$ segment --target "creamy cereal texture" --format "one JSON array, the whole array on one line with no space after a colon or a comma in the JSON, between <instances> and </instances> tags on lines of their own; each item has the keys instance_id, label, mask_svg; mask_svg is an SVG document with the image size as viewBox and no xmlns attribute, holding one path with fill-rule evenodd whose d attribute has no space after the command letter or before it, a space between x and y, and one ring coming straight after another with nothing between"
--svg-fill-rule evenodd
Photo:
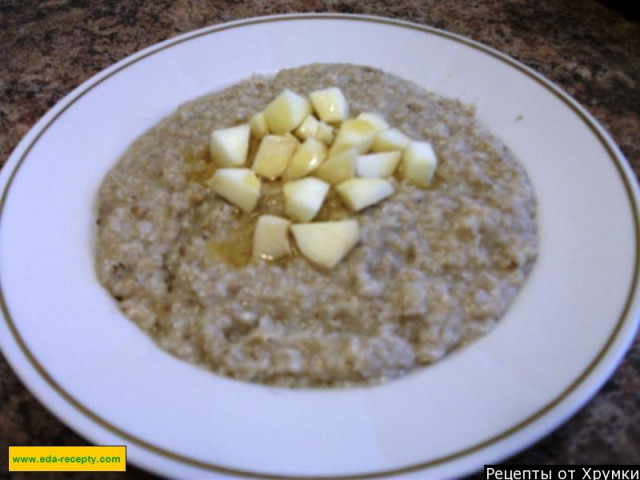
<instances>
[{"instance_id":1,"label":"creamy cereal texture","mask_svg":"<svg viewBox=\"0 0 640 480\"><path fill-rule=\"evenodd\" d=\"M473 107L429 93L412 83L373 68L339 64L316 64L282 71L272 78L255 76L232 87L191 101L137 139L106 177L99 191L96 267L100 281L119 303L121 310L163 348L178 357L240 380L294 387L359 385L391 379L441 359L446 353L490 331L504 313L530 272L537 253L536 202L527 176L508 150L476 122ZM360 112L377 112L392 126L413 139L431 142L440 162L432 184L422 189L392 177L394 193L383 202L355 213L347 209L332 187L315 221L358 219L361 239L351 253L331 270L318 269L296 252L273 263L252 255L252 237L258 216L266 214L286 217L280 182L263 181L261 196L254 211L246 214L211 191L206 182L216 171L208 152L211 131L245 123L286 88L308 97L312 91L340 87L355 118ZM250 157L258 145L251 143Z\"/></svg>"}]
</instances>

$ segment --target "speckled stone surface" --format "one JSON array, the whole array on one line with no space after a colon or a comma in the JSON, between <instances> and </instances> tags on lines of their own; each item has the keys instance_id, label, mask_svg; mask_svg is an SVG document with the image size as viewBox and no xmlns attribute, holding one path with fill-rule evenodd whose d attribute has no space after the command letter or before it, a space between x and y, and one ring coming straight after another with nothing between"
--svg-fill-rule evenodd
<instances>
[{"instance_id":1,"label":"speckled stone surface","mask_svg":"<svg viewBox=\"0 0 640 480\"><path fill-rule=\"evenodd\" d=\"M72 89L102 69L142 48L190 30L231 20L267 14L321 11L371 14L408 20L461 34L501 50L545 75L572 95L598 119L611 134L629 160L636 174L640 174L640 25L632 13L618 11L611 4L590 0L575 2L540 0L470 2L458 0L443 2L414 0L357 2L348 0L256 1L247 0L200 2L176 0L101 2L53 0L42 2L0 1L0 162L4 162L18 142L44 113ZM532 447L508 460L515 464L640 463L640 341L638 337L621 365L599 393L578 413L564 425ZM4 359L0 356L0 478L7 478L7 445L84 445L85 441L59 422L24 388ZM18 479L91 478L84 474L17 474L10 477ZM126 474L99 474L100 479L156 478L131 466Z\"/></svg>"}]
</instances>

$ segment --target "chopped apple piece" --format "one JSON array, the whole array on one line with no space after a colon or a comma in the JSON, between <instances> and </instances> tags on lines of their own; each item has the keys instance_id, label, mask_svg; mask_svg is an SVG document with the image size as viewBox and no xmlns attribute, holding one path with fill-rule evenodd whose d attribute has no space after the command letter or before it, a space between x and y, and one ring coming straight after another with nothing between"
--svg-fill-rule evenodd
<instances>
[{"instance_id":1,"label":"chopped apple piece","mask_svg":"<svg viewBox=\"0 0 640 480\"><path fill-rule=\"evenodd\" d=\"M368 112L363 112L358 115L357 119L365 120L375 127L376 132L387 130L390 128L388 123L379 115L374 113Z\"/></svg>"},{"instance_id":2,"label":"chopped apple piece","mask_svg":"<svg viewBox=\"0 0 640 480\"><path fill-rule=\"evenodd\" d=\"M394 189L390 182L386 180L377 178L354 178L341 183L335 187L341 198L348 207L354 211L359 211L367 207L375 204L393 194Z\"/></svg>"},{"instance_id":3,"label":"chopped apple piece","mask_svg":"<svg viewBox=\"0 0 640 480\"><path fill-rule=\"evenodd\" d=\"M310 95L311 102L320 119L325 122L337 122L345 120L348 116L349 112L349 106L341 90L336 87L326 89L312 92Z\"/></svg>"},{"instance_id":4,"label":"chopped apple piece","mask_svg":"<svg viewBox=\"0 0 640 480\"><path fill-rule=\"evenodd\" d=\"M436 155L431 144L427 142L411 141L404 152L402 164L402 176L410 183L420 187L426 187L431 183L438 163Z\"/></svg>"},{"instance_id":5,"label":"chopped apple piece","mask_svg":"<svg viewBox=\"0 0 640 480\"><path fill-rule=\"evenodd\" d=\"M358 156L356 162L357 177L379 178L392 176L398 166L403 153L399 151L390 151Z\"/></svg>"},{"instance_id":6,"label":"chopped apple piece","mask_svg":"<svg viewBox=\"0 0 640 480\"><path fill-rule=\"evenodd\" d=\"M253 238L253 254L263 259L268 260L275 260L291 253L288 235L289 228L292 223L288 220L277 216L269 215L263 215L258 218Z\"/></svg>"},{"instance_id":7,"label":"chopped apple piece","mask_svg":"<svg viewBox=\"0 0 640 480\"><path fill-rule=\"evenodd\" d=\"M317 139L310 137L299 147L289 162L287 168L283 174L283 180L286 181L294 180L305 176L320 166L327 156L327 147Z\"/></svg>"},{"instance_id":8,"label":"chopped apple piece","mask_svg":"<svg viewBox=\"0 0 640 480\"><path fill-rule=\"evenodd\" d=\"M259 112L252 116L249 123L252 135L258 140L269 134L269 130L264 112Z\"/></svg>"},{"instance_id":9,"label":"chopped apple piece","mask_svg":"<svg viewBox=\"0 0 640 480\"><path fill-rule=\"evenodd\" d=\"M367 121L355 119L351 119L342 123L335 140L330 150L330 157L355 146L359 153L366 153L374 141L375 133L374 127Z\"/></svg>"},{"instance_id":10,"label":"chopped apple piece","mask_svg":"<svg viewBox=\"0 0 640 480\"><path fill-rule=\"evenodd\" d=\"M213 161L218 165L222 167L239 167L244 166L247 158L250 134L250 128L248 124L244 124L228 128L215 130L211 133L210 144L210 154Z\"/></svg>"},{"instance_id":11,"label":"chopped apple piece","mask_svg":"<svg viewBox=\"0 0 640 480\"><path fill-rule=\"evenodd\" d=\"M281 134L292 131L298 127L311 112L311 105L309 100L289 90L283 90L266 108L264 111L269 130L274 133Z\"/></svg>"},{"instance_id":12,"label":"chopped apple piece","mask_svg":"<svg viewBox=\"0 0 640 480\"><path fill-rule=\"evenodd\" d=\"M370 149L374 152L377 152L399 150L404 150L410 141L410 138L397 129L393 128L388 130L381 131L377 133Z\"/></svg>"},{"instance_id":13,"label":"chopped apple piece","mask_svg":"<svg viewBox=\"0 0 640 480\"><path fill-rule=\"evenodd\" d=\"M297 147L298 143L294 136L288 135L267 135L262 140L258 148L252 169L259 175L272 180L278 178L285 170Z\"/></svg>"},{"instance_id":14,"label":"chopped apple piece","mask_svg":"<svg viewBox=\"0 0 640 480\"><path fill-rule=\"evenodd\" d=\"M284 134L283 137L287 138L296 143L296 145L300 144L296 136L290 132L288 132Z\"/></svg>"},{"instance_id":15,"label":"chopped apple piece","mask_svg":"<svg viewBox=\"0 0 640 480\"><path fill-rule=\"evenodd\" d=\"M318 124L317 133L316 131L315 137L326 145L330 145L334 139L334 128L321 120Z\"/></svg>"},{"instance_id":16,"label":"chopped apple piece","mask_svg":"<svg viewBox=\"0 0 640 480\"><path fill-rule=\"evenodd\" d=\"M297 245L302 255L315 264L326 269L331 269L350 253L360 239L360 229L356 220L344 220L342 221L320 222L293 225L291 229Z\"/></svg>"},{"instance_id":17,"label":"chopped apple piece","mask_svg":"<svg viewBox=\"0 0 640 480\"><path fill-rule=\"evenodd\" d=\"M311 221L316 215L320 209L324 201L330 186L325 182L316 178L310 177L285 183L283 187L285 202L285 213L291 218L298 221L305 222Z\"/></svg>"},{"instance_id":18,"label":"chopped apple piece","mask_svg":"<svg viewBox=\"0 0 640 480\"><path fill-rule=\"evenodd\" d=\"M356 172L357 152L357 148L352 148L329 158L314 171L314 175L332 185L336 185L354 177Z\"/></svg>"},{"instance_id":19,"label":"chopped apple piece","mask_svg":"<svg viewBox=\"0 0 640 480\"><path fill-rule=\"evenodd\" d=\"M260 195L261 183L259 179L251 169L243 168L222 168L217 170L208 182L212 190L240 209L248 213L254 209Z\"/></svg>"},{"instance_id":20,"label":"chopped apple piece","mask_svg":"<svg viewBox=\"0 0 640 480\"><path fill-rule=\"evenodd\" d=\"M303 141L311 137L315 137L317 133L319 123L317 119L312 115L308 115L301 125L296 129L295 133L296 137Z\"/></svg>"}]
</instances>

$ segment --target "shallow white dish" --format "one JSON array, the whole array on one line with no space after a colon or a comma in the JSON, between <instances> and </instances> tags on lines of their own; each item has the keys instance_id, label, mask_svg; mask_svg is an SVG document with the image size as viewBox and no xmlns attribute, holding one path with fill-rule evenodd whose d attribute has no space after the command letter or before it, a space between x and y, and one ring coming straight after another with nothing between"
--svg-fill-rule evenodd
<instances>
[{"instance_id":1,"label":"shallow white dish","mask_svg":"<svg viewBox=\"0 0 640 480\"><path fill-rule=\"evenodd\" d=\"M507 457L547 434L583 405L610 375L631 341L638 324L638 193L633 174L615 144L591 116L551 83L503 54L453 34L413 24L374 17L313 14L257 18L199 30L153 46L122 61L81 85L51 110L20 143L1 172L0 239L0 298L4 318L0 324L0 344L4 354L26 385L58 417L96 444L128 444L129 461L160 474L184 478L238 475L292 477L414 475L424 479L461 476ZM382 386L341 390L286 390L246 384L215 376L165 354L124 316L96 280L93 268L94 203L99 182L132 140L183 102L255 74L315 62L346 62L371 65L412 80L437 93L477 104L479 118L513 150L528 171L539 201L540 257L527 284L495 331L436 365ZM319 43L313 31L323 31L323 41Z\"/></svg>"}]
</instances>

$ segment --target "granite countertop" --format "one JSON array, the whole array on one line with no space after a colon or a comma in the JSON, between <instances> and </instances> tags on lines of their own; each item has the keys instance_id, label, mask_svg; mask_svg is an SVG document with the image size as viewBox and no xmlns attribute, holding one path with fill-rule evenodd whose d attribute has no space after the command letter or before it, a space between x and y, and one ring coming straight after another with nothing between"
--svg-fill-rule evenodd
<instances>
[{"instance_id":1,"label":"granite countertop","mask_svg":"<svg viewBox=\"0 0 640 480\"><path fill-rule=\"evenodd\" d=\"M603 124L628 158L637 176L640 172L640 24L630 11L621 10L623 2L529 0L476 2L460 0L441 2L413 0L360 2L348 0L278 0L193 2L189 0L98 2L55 0L36 2L0 1L0 162L4 162L19 141L45 112L75 87L104 68L144 47L200 27L242 18L267 14L320 11L371 14L407 20L452 31L494 47L514 57L552 80L575 98ZM508 460L514 464L640 463L640 337L636 339L631 349L613 376L590 402L564 425L532 447ZM7 445L82 445L87 443L52 416L22 385L4 359L0 356L0 477L7 478ZM126 474L100 474L100 479L156 478L131 466ZM10 478L88 478L79 474L16 475Z\"/></svg>"}]
</instances>

